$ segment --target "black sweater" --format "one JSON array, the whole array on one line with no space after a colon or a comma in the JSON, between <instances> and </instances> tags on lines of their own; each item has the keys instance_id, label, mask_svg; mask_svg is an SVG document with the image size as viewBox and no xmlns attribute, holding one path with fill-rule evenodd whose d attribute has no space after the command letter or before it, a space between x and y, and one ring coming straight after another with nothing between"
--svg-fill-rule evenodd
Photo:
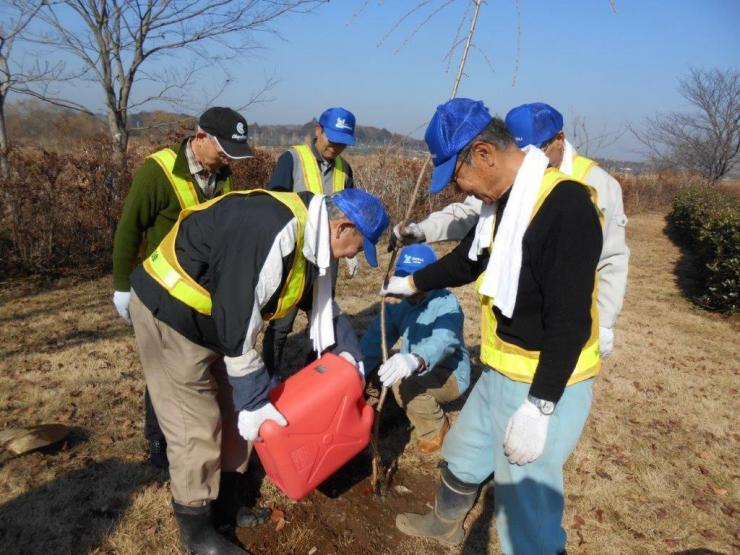
<instances>
[{"instance_id":1,"label":"black sweater","mask_svg":"<svg viewBox=\"0 0 740 555\"><path fill-rule=\"evenodd\" d=\"M522 265L515 307L511 318L505 318L497 308L493 308L497 321L497 334L504 340L528 350L541 350L540 360L529 393L535 397L556 402L560 399L582 349L590 335L591 325L590 307L597 264L602 246L602 232L596 209L583 185L570 181L564 181L557 185L544 202L527 229L523 238ZM415 273L412 277L417 288L423 291L462 285L475 281L488 265L488 256L479 256L477 261L469 260L468 254L475 232L474 227L455 249L437 262ZM509 195L500 201L496 222L500 223Z\"/></svg>"}]
</instances>

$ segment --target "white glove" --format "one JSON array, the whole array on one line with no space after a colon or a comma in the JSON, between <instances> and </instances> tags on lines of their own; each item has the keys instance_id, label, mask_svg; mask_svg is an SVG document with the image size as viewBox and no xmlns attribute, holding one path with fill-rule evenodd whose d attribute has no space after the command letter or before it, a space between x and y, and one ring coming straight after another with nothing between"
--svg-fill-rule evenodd
<instances>
[{"instance_id":1,"label":"white glove","mask_svg":"<svg viewBox=\"0 0 740 555\"><path fill-rule=\"evenodd\" d=\"M346 270L346 276L351 279L356 275L359 267L359 263L356 256L349 258L345 258Z\"/></svg>"},{"instance_id":2,"label":"white glove","mask_svg":"<svg viewBox=\"0 0 740 555\"><path fill-rule=\"evenodd\" d=\"M357 370L362 380L363 384L365 383L364 363L362 360L358 363L352 354L346 351L342 351L338 356L342 357L353 365Z\"/></svg>"},{"instance_id":3,"label":"white glove","mask_svg":"<svg viewBox=\"0 0 740 555\"><path fill-rule=\"evenodd\" d=\"M238 416L238 427L240 435L248 441L253 441L257 439L261 425L267 420L272 420L281 426L287 426L287 421L283 415L277 410L273 404L268 402L267 404L253 411L241 410Z\"/></svg>"},{"instance_id":4,"label":"white glove","mask_svg":"<svg viewBox=\"0 0 740 555\"><path fill-rule=\"evenodd\" d=\"M405 226L401 223L397 224L393 229L393 232L399 242L403 245L407 245L417 243L422 243L426 241L425 235L421 228L418 224L409 221Z\"/></svg>"},{"instance_id":5,"label":"white glove","mask_svg":"<svg viewBox=\"0 0 740 555\"><path fill-rule=\"evenodd\" d=\"M418 358L414 355L409 353L396 353L379 367L378 375L384 387L389 387L393 385L397 382L408 377L419 369L421 365Z\"/></svg>"},{"instance_id":6,"label":"white glove","mask_svg":"<svg viewBox=\"0 0 740 555\"><path fill-rule=\"evenodd\" d=\"M118 313L124 320L130 324L131 320L129 312L130 291L114 291L113 299L113 303Z\"/></svg>"},{"instance_id":7,"label":"white glove","mask_svg":"<svg viewBox=\"0 0 740 555\"><path fill-rule=\"evenodd\" d=\"M396 276L393 276L389 279L387 287L382 287L380 291L380 295L383 296L408 297L413 295L419 291L412 285L411 276L400 277Z\"/></svg>"},{"instance_id":8,"label":"white glove","mask_svg":"<svg viewBox=\"0 0 740 555\"><path fill-rule=\"evenodd\" d=\"M599 327L599 348L601 357L605 357L609 355L613 351L613 347L614 333L612 328Z\"/></svg>"},{"instance_id":9,"label":"white glove","mask_svg":"<svg viewBox=\"0 0 740 555\"><path fill-rule=\"evenodd\" d=\"M529 463L537 459L543 453L545 446L550 416L542 413L530 400L526 400L511 417L507 425L504 442L504 451L510 463L521 465Z\"/></svg>"}]
</instances>

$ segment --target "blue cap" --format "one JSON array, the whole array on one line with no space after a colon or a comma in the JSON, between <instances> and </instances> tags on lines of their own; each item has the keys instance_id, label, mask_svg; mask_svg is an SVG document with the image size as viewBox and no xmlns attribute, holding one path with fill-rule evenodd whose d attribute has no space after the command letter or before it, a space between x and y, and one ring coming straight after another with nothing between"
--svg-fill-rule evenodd
<instances>
[{"instance_id":1,"label":"blue cap","mask_svg":"<svg viewBox=\"0 0 740 555\"><path fill-rule=\"evenodd\" d=\"M430 122L425 134L425 140L428 146L435 167L433 171L430 187L430 193L437 193L447 186L451 179L455 168L458 153L480 133L493 119L490 113L481 100L477 101L465 98L455 98L437 107L436 111Z\"/></svg>"},{"instance_id":2,"label":"blue cap","mask_svg":"<svg viewBox=\"0 0 740 555\"><path fill-rule=\"evenodd\" d=\"M510 110L505 119L506 127L514 138L520 149L528 145L539 147L545 142L551 139L563 129L563 116L550 105L543 103L533 103L521 105Z\"/></svg>"},{"instance_id":3,"label":"blue cap","mask_svg":"<svg viewBox=\"0 0 740 555\"><path fill-rule=\"evenodd\" d=\"M368 264L373 267L378 266L375 246L383 232L389 225L390 219L379 198L371 194L356 188L350 188L334 194L331 197L333 201L342 211L357 227L363 236L363 250Z\"/></svg>"},{"instance_id":4,"label":"blue cap","mask_svg":"<svg viewBox=\"0 0 740 555\"><path fill-rule=\"evenodd\" d=\"M355 139L354 135L356 120L354 115L349 111L340 107L333 107L324 111L319 118L318 122L322 127L326 135L330 142L335 143L349 145L355 145Z\"/></svg>"},{"instance_id":5,"label":"blue cap","mask_svg":"<svg viewBox=\"0 0 740 555\"><path fill-rule=\"evenodd\" d=\"M409 275L435 262L437 259L435 252L432 248L424 244L413 244L406 247L400 251L394 274L395 276L404 277Z\"/></svg>"}]
</instances>

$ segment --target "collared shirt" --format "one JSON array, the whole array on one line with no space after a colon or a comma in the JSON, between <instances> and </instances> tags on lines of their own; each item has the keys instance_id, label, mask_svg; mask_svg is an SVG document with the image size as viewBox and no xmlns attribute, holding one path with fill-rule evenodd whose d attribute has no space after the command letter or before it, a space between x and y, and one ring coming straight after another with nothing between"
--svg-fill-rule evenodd
<instances>
[{"instance_id":1,"label":"collared shirt","mask_svg":"<svg viewBox=\"0 0 740 555\"><path fill-rule=\"evenodd\" d=\"M268 190L300 192L306 189L298 155L295 150L291 148L279 157L267 186ZM317 152L314 140L308 143L320 169L324 191L328 194L333 191L333 180L334 161L324 160ZM354 187L352 168L345 158L345 170L348 176L344 186L346 189Z\"/></svg>"},{"instance_id":2,"label":"collared shirt","mask_svg":"<svg viewBox=\"0 0 740 555\"><path fill-rule=\"evenodd\" d=\"M193 176L196 182L202 191L206 198L211 198L214 192L217 177L216 173L210 172L201 165L197 160L192 149L191 140L188 140L186 144L186 156L190 172Z\"/></svg>"}]
</instances>

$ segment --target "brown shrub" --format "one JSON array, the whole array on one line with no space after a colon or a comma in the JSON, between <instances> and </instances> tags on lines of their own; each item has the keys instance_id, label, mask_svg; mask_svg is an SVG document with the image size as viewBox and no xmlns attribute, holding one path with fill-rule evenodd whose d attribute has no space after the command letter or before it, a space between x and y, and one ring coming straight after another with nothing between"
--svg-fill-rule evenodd
<instances>
[{"instance_id":1,"label":"brown shrub","mask_svg":"<svg viewBox=\"0 0 740 555\"><path fill-rule=\"evenodd\" d=\"M674 198L681 189L694 184L698 181L697 177L676 172L663 172L651 174L614 174L615 178L620 182L623 194L625 213L630 214L649 212L667 212L670 208Z\"/></svg>"}]
</instances>

